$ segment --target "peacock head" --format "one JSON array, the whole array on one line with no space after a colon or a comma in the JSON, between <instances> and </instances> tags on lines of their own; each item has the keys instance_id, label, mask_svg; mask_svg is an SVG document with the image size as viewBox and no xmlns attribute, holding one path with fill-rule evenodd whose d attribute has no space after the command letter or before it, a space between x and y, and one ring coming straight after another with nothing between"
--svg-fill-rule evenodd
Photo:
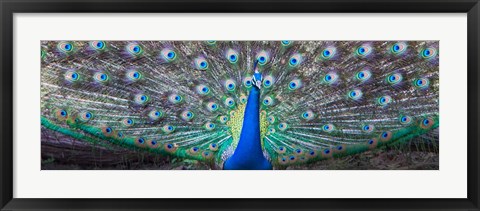
<instances>
[{"instance_id":1,"label":"peacock head","mask_svg":"<svg viewBox=\"0 0 480 211\"><path fill-rule=\"evenodd\" d=\"M252 78L252 84L259 89L261 89L261 85L263 81L262 74L258 71L257 67L258 61L257 59L254 64L254 68L253 68L255 72L254 73L253 77Z\"/></svg>"}]
</instances>

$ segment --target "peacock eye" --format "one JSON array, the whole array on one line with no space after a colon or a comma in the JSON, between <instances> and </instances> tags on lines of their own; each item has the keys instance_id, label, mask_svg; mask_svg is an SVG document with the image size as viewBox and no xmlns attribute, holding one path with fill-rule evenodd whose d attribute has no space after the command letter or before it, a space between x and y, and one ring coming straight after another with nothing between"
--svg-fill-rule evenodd
<instances>
[{"instance_id":1,"label":"peacock eye","mask_svg":"<svg viewBox=\"0 0 480 211\"><path fill-rule=\"evenodd\" d=\"M356 89L349 91L348 96L348 97L354 100L358 100L362 97L363 93L362 94L361 90L357 89Z\"/></svg>"},{"instance_id":2,"label":"peacock eye","mask_svg":"<svg viewBox=\"0 0 480 211\"><path fill-rule=\"evenodd\" d=\"M387 82L392 85L393 85L397 84L401 82L403 78L401 74L398 73L394 73L387 76Z\"/></svg>"},{"instance_id":3,"label":"peacock eye","mask_svg":"<svg viewBox=\"0 0 480 211\"><path fill-rule=\"evenodd\" d=\"M275 128L271 127L269 129L270 134L271 133L275 133L276 132Z\"/></svg>"},{"instance_id":4,"label":"peacock eye","mask_svg":"<svg viewBox=\"0 0 480 211\"><path fill-rule=\"evenodd\" d=\"M174 131L174 127L170 125L166 124L168 125L166 125L162 127L162 131L167 134L168 134Z\"/></svg>"},{"instance_id":5,"label":"peacock eye","mask_svg":"<svg viewBox=\"0 0 480 211\"><path fill-rule=\"evenodd\" d=\"M291 41L283 40L285 41L281 41L281 42L283 46L287 46L291 44L293 42Z\"/></svg>"},{"instance_id":6,"label":"peacock eye","mask_svg":"<svg viewBox=\"0 0 480 211\"><path fill-rule=\"evenodd\" d=\"M244 83L245 87L250 88L252 85L252 81L251 83L252 77L248 76L243 79L243 85Z\"/></svg>"},{"instance_id":7,"label":"peacock eye","mask_svg":"<svg viewBox=\"0 0 480 211\"><path fill-rule=\"evenodd\" d=\"M61 110L60 113L60 114L62 117L66 117L67 116L67 112L65 110Z\"/></svg>"},{"instance_id":8,"label":"peacock eye","mask_svg":"<svg viewBox=\"0 0 480 211\"><path fill-rule=\"evenodd\" d=\"M288 128L288 124L283 122L283 123L278 124L278 129L282 131L284 131Z\"/></svg>"},{"instance_id":9,"label":"peacock eye","mask_svg":"<svg viewBox=\"0 0 480 211\"><path fill-rule=\"evenodd\" d=\"M221 116L217 119L223 124L224 124L228 121L228 117L226 116Z\"/></svg>"},{"instance_id":10,"label":"peacock eye","mask_svg":"<svg viewBox=\"0 0 480 211\"><path fill-rule=\"evenodd\" d=\"M357 72L356 77L357 80L364 81L368 80L371 76L371 72L368 70L365 70Z\"/></svg>"},{"instance_id":11,"label":"peacock eye","mask_svg":"<svg viewBox=\"0 0 480 211\"><path fill-rule=\"evenodd\" d=\"M196 88L197 93L201 95L206 95L210 93L210 89L206 86L202 84L200 86L199 84Z\"/></svg>"},{"instance_id":12,"label":"peacock eye","mask_svg":"<svg viewBox=\"0 0 480 211\"><path fill-rule=\"evenodd\" d=\"M380 105L383 106L387 105L388 104L392 101L392 98L389 96L383 96L379 98L377 99L379 100L377 100Z\"/></svg>"},{"instance_id":13,"label":"peacock eye","mask_svg":"<svg viewBox=\"0 0 480 211\"><path fill-rule=\"evenodd\" d=\"M356 54L360 56L364 57L368 56L371 52L372 50L371 46L367 45L361 45L363 46L359 46L356 51Z\"/></svg>"},{"instance_id":14,"label":"peacock eye","mask_svg":"<svg viewBox=\"0 0 480 211\"><path fill-rule=\"evenodd\" d=\"M139 56L143 53L143 49L139 44L133 43L129 43L126 47L127 52L134 56Z\"/></svg>"},{"instance_id":15,"label":"peacock eye","mask_svg":"<svg viewBox=\"0 0 480 211\"><path fill-rule=\"evenodd\" d=\"M437 54L437 50L436 49L432 47L429 47L427 48L423 50L422 50L421 54L423 58L428 59L434 58Z\"/></svg>"},{"instance_id":16,"label":"peacock eye","mask_svg":"<svg viewBox=\"0 0 480 211\"><path fill-rule=\"evenodd\" d=\"M92 113L91 113L87 111L82 111L84 112L80 112L79 115L80 118L78 119L82 122L87 122L93 117Z\"/></svg>"},{"instance_id":17,"label":"peacock eye","mask_svg":"<svg viewBox=\"0 0 480 211\"><path fill-rule=\"evenodd\" d=\"M152 140L151 143L151 145L155 146L157 143L155 140Z\"/></svg>"},{"instance_id":18,"label":"peacock eye","mask_svg":"<svg viewBox=\"0 0 480 211\"><path fill-rule=\"evenodd\" d=\"M269 88L273 85L274 81L274 79L272 75L269 75L265 76L265 77L263 81L263 84L265 88Z\"/></svg>"},{"instance_id":19,"label":"peacock eye","mask_svg":"<svg viewBox=\"0 0 480 211\"><path fill-rule=\"evenodd\" d=\"M270 124L273 124L275 121L276 120L274 116L269 116L268 115L267 120Z\"/></svg>"},{"instance_id":20,"label":"peacock eye","mask_svg":"<svg viewBox=\"0 0 480 211\"><path fill-rule=\"evenodd\" d=\"M247 102L247 97L245 95L241 95L240 97L240 101L243 105L244 104Z\"/></svg>"},{"instance_id":21,"label":"peacock eye","mask_svg":"<svg viewBox=\"0 0 480 211\"><path fill-rule=\"evenodd\" d=\"M204 128L205 126L205 129L210 131L214 129L215 128L215 124L210 122L206 122L208 123L205 123Z\"/></svg>"},{"instance_id":22,"label":"peacock eye","mask_svg":"<svg viewBox=\"0 0 480 211\"><path fill-rule=\"evenodd\" d=\"M325 154L329 154L330 152L330 150L329 149L325 149L324 152Z\"/></svg>"},{"instance_id":23,"label":"peacock eye","mask_svg":"<svg viewBox=\"0 0 480 211\"><path fill-rule=\"evenodd\" d=\"M238 54L235 50L231 49L229 49L226 53L226 55L225 55L229 62L233 64L237 62L238 60Z\"/></svg>"},{"instance_id":24,"label":"peacock eye","mask_svg":"<svg viewBox=\"0 0 480 211\"><path fill-rule=\"evenodd\" d=\"M135 102L140 105L142 105L148 102L149 98L147 95L143 94L137 94L135 97Z\"/></svg>"},{"instance_id":25,"label":"peacock eye","mask_svg":"<svg viewBox=\"0 0 480 211\"><path fill-rule=\"evenodd\" d=\"M117 135L120 139L121 138L123 137L123 133L119 132L118 131Z\"/></svg>"},{"instance_id":26,"label":"peacock eye","mask_svg":"<svg viewBox=\"0 0 480 211\"><path fill-rule=\"evenodd\" d=\"M194 114L190 111L184 111L183 113L182 111L181 118L186 121L187 121L191 120L194 116Z\"/></svg>"},{"instance_id":27,"label":"peacock eye","mask_svg":"<svg viewBox=\"0 0 480 211\"><path fill-rule=\"evenodd\" d=\"M289 60L289 64L291 67L295 67L299 65L300 64L302 60L302 56L301 55L297 53L298 54L293 55Z\"/></svg>"},{"instance_id":28,"label":"peacock eye","mask_svg":"<svg viewBox=\"0 0 480 211\"><path fill-rule=\"evenodd\" d=\"M99 73L95 73L94 77L95 81L101 82L105 82L108 81L109 78L107 74L100 72Z\"/></svg>"},{"instance_id":29,"label":"peacock eye","mask_svg":"<svg viewBox=\"0 0 480 211\"><path fill-rule=\"evenodd\" d=\"M402 42L398 42L400 43L395 43L391 48L391 52L395 54L400 54L406 51L407 47L406 43Z\"/></svg>"},{"instance_id":30,"label":"peacock eye","mask_svg":"<svg viewBox=\"0 0 480 211\"><path fill-rule=\"evenodd\" d=\"M325 83L330 85L331 84L332 84L336 82L338 78L338 75L335 73L329 73L325 75L323 79L323 80Z\"/></svg>"},{"instance_id":31,"label":"peacock eye","mask_svg":"<svg viewBox=\"0 0 480 211\"><path fill-rule=\"evenodd\" d=\"M329 47L323 50L321 55L323 59L331 59L336 53L336 48L334 47Z\"/></svg>"},{"instance_id":32,"label":"peacock eye","mask_svg":"<svg viewBox=\"0 0 480 211\"><path fill-rule=\"evenodd\" d=\"M332 124L327 124L323 126L323 131L328 132L332 132L335 128Z\"/></svg>"},{"instance_id":33,"label":"peacock eye","mask_svg":"<svg viewBox=\"0 0 480 211\"><path fill-rule=\"evenodd\" d=\"M229 91L234 91L236 86L235 81L231 79L227 79L229 80L226 80L224 84L225 88Z\"/></svg>"},{"instance_id":34,"label":"peacock eye","mask_svg":"<svg viewBox=\"0 0 480 211\"><path fill-rule=\"evenodd\" d=\"M434 120L430 118L426 118L422 120L420 126L421 128L426 129L427 129L433 126L434 122Z\"/></svg>"},{"instance_id":35,"label":"peacock eye","mask_svg":"<svg viewBox=\"0 0 480 211\"><path fill-rule=\"evenodd\" d=\"M126 118L122 120L123 125L127 127L130 127L134 125L134 120L133 120L129 118Z\"/></svg>"},{"instance_id":36,"label":"peacock eye","mask_svg":"<svg viewBox=\"0 0 480 211\"><path fill-rule=\"evenodd\" d=\"M235 104L235 100L234 102L233 98L229 97L225 99L224 104L229 107L233 107Z\"/></svg>"},{"instance_id":37,"label":"peacock eye","mask_svg":"<svg viewBox=\"0 0 480 211\"><path fill-rule=\"evenodd\" d=\"M343 148L343 146L337 146L337 150L341 151Z\"/></svg>"},{"instance_id":38,"label":"peacock eye","mask_svg":"<svg viewBox=\"0 0 480 211\"><path fill-rule=\"evenodd\" d=\"M209 102L207 105L207 109L211 112L213 112L217 110L218 110L218 106L217 104L213 102Z\"/></svg>"},{"instance_id":39,"label":"peacock eye","mask_svg":"<svg viewBox=\"0 0 480 211\"><path fill-rule=\"evenodd\" d=\"M428 88L429 84L429 80L426 78L420 78L415 80L414 81L414 85L416 88L423 89Z\"/></svg>"},{"instance_id":40,"label":"peacock eye","mask_svg":"<svg viewBox=\"0 0 480 211\"><path fill-rule=\"evenodd\" d=\"M174 61L175 60L177 56L176 52L170 49L164 49L161 51L161 55L164 60L168 62Z\"/></svg>"},{"instance_id":41,"label":"peacock eye","mask_svg":"<svg viewBox=\"0 0 480 211\"><path fill-rule=\"evenodd\" d=\"M208 69L208 63L205 58L201 57L199 57L195 59L195 65L198 70L204 70Z\"/></svg>"},{"instance_id":42,"label":"peacock eye","mask_svg":"<svg viewBox=\"0 0 480 211\"><path fill-rule=\"evenodd\" d=\"M144 138L138 138L137 141L138 143L143 144L145 142Z\"/></svg>"},{"instance_id":43,"label":"peacock eye","mask_svg":"<svg viewBox=\"0 0 480 211\"><path fill-rule=\"evenodd\" d=\"M374 143L374 140L370 139L368 142L369 145L370 143L370 145Z\"/></svg>"},{"instance_id":44,"label":"peacock eye","mask_svg":"<svg viewBox=\"0 0 480 211\"><path fill-rule=\"evenodd\" d=\"M269 96L268 96L264 98L263 103L265 106L269 106L273 104L273 99Z\"/></svg>"},{"instance_id":45,"label":"peacock eye","mask_svg":"<svg viewBox=\"0 0 480 211\"><path fill-rule=\"evenodd\" d=\"M256 58L257 58L259 66L260 65L266 65L264 64L268 63L269 59L269 55L266 51L262 51L258 53Z\"/></svg>"},{"instance_id":46,"label":"peacock eye","mask_svg":"<svg viewBox=\"0 0 480 211\"><path fill-rule=\"evenodd\" d=\"M171 94L168 99L169 99L170 102L174 104L176 104L182 102L183 98L183 97L177 94Z\"/></svg>"},{"instance_id":47,"label":"peacock eye","mask_svg":"<svg viewBox=\"0 0 480 211\"><path fill-rule=\"evenodd\" d=\"M131 70L127 72L127 76L128 80L132 81L133 82L139 81L142 77L142 75L139 71L135 70Z\"/></svg>"},{"instance_id":48,"label":"peacock eye","mask_svg":"<svg viewBox=\"0 0 480 211\"><path fill-rule=\"evenodd\" d=\"M155 121L162 117L163 114L161 114L163 113L157 110L152 110L148 113L148 118L149 116L150 120Z\"/></svg>"},{"instance_id":49,"label":"peacock eye","mask_svg":"<svg viewBox=\"0 0 480 211\"><path fill-rule=\"evenodd\" d=\"M67 71L64 76L66 78L64 79L70 82L74 82L78 81L80 77L78 73L74 71Z\"/></svg>"},{"instance_id":50,"label":"peacock eye","mask_svg":"<svg viewBox=\"0 0 480 211\"><path fill-rule=\"evenodd\" d=\"M308 120L310 120L314 118L314 115L312 111L309 110L302 113L302 118Z\"/></svg>"},{"instance_id":51,"label":"peacock eye","mask_svg":"<svg viewBox=\"0 0 480 211\"><path fill-rule=\"evenodd\" d=\"M111 133L112 132L112 128L108 127L106 129L105 127L105 131L108 133Z\"/></svg>"},{"instance_id":52,"label":"peacock eye","mask_svg":"<svg viewBox=\"0 0 480 211\"><path fill-rule=\"evenodd\" d=\"M57 50L58 48L61 52L68 53L69 53L73 51L73 44L69 42L61 42L57 45Z\"/></svg>"},{"instance_id":53,"label":"peacock eye","mask_svg":"<svg viewBox=\"0 0 480 211\"><path fill-rule=\"evenodd\" d=\"M104 41L91 41L90 44L91 48L95 49L96 50L104 50L106 45Z\"/></svg>"},{"instance_id":54,"label":"peacock eye","mask_svg":"<svg viewBox=\"0 0 480 211\"><path fill-rule=\"evenodd\" d=\"M301 81L299 79L296 79L292 80L289 84L289 89L291 90L295 90L299 88L300 88L301 84Z\"/></svg>"},{"instance_id":55,"label":"peacock eye","mask_svg":"<svg viewBox=\"0 0 480 211\"><path fill-rule=\"evenodd\" d=\"M400 119L400 123L405 125L411 123L412 119L411 117L407 116L401 116Z\"/></svg>"},{"instance_id":56,"label":"peacock eye","mask_svg":"<svg viewBox=\"0 0 480 211\"><path fill-rule=\"evenodd\" d=\"M368 124L370 125L363 125L362 130L363 132L367 133L371 133L374 129L375 128L374 125Z\"/></svg>"}]
</instances>

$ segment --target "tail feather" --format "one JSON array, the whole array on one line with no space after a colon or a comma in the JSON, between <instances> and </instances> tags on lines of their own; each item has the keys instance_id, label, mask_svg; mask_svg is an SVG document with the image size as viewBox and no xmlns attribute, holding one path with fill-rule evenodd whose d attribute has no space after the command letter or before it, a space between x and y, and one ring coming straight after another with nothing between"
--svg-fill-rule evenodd
<instances>
[{"instance_id":1,"label":"tail feather","mask_svg":"<svg viewBox=\"0 0 480 211\"><path fill-rule=\"evenodd\" d=\"M372 41L368 42L348 41L149 41L132 42L116 41L107 42L98 41L42 41L42 71L41 78L42 126L88 142L99 142L200 160L215 160L219 166L231 155L236 146L241 128L242 113L252 84L254 68L263 74L261 94L261 127L262 147L270 162L276 166L295 164L358 152L395 142L401 142L416 137L422 137L439 126L438 108L439 83L438 62L438 41Z\"/></svg>"}]
</instances>

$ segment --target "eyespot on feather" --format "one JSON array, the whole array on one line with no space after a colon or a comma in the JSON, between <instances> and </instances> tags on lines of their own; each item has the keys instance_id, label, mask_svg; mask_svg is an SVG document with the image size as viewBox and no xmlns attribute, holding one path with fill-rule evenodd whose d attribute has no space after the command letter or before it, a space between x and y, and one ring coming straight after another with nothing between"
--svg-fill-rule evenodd
<instances>
[{"instance_id":1,"label":"eyespot on feather","mask_svg":"<svg viewBox=\"0 0 480 211\"><path fill-rule=\"evenodd\" d=\"M379 138L381 142L385 142L389 141L392 137L392 132L388 131L385 131L381 133Z\"/></svg>"},{"instance_id":2,"label":"eyespot on feather","mask_svg":"<svg viewBox=\"0 0 480 211\"><path fill-rule=\"evenodd\" d=\"M177 152L175 151L179 148L175 145L170 143L165 143L163 146L163 147L166 152L172 153Z\"/></svg>"},{"instance_id":3,"label":"eyespot on feather","mask_svg":"<svg viewBox=\"0 0 480 211\"><path fill-rule=\"evenodd\" d=\"M369 149L373 149L376 148L377 144L378 146L378 140L375 138L371 138L373 139L369 139L366 143Z\"/></svg>"}]
</instances>

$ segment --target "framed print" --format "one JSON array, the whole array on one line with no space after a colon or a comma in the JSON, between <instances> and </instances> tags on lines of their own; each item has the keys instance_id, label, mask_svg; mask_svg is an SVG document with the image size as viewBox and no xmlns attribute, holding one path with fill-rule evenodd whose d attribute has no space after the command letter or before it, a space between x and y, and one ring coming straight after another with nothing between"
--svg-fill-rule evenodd
<instances>
[{"instance_id":1,"label":"framed print","mask_svg":"<svg viewBox=\"0 0 480 211\"><path fill-rule=\"evenodd\" d=\"M1 210L79 209L91 210L124 209L140 210L243 209L335 210L374 209L425 209L478 210L478 204L478 23L478 1L415 1L411 2L339 1L260 1L256 2L188 1L154 1L136 2L126 1L67 2L63 1L2 1L2 63Z\"/></svg>"}]
</instances>

